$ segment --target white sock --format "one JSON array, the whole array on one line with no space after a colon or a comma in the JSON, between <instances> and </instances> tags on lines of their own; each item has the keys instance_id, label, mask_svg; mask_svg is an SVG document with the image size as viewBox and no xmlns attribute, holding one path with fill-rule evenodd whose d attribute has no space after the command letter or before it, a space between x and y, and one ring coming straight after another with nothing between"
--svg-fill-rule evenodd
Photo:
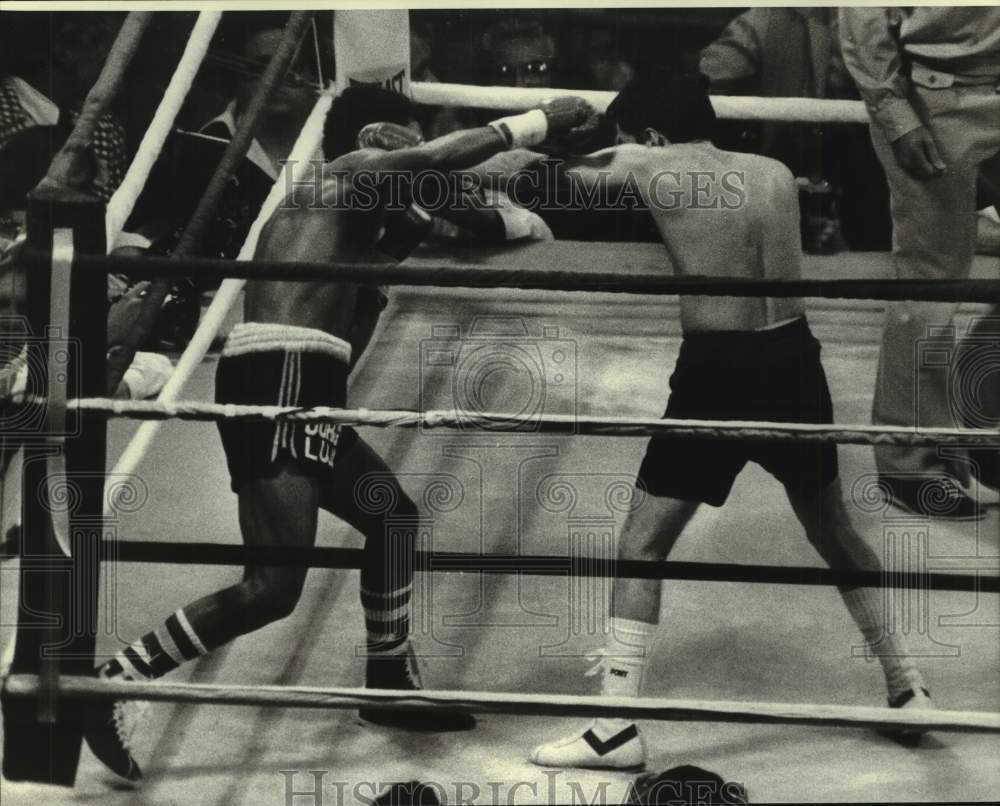
<instances>
[{"instance_id":1,"label":"white sock","mask_svg":"<svg viewBox=\"0 0 1000 806\"><path fill-rule=\"evenodd\" d=\"M638 697L646 664L650 656L657 625L644 622L618 618L610 618L610 629L605 650L603 677L601 695L612 697ZM632 724L630 720L606 718L597 718L594 727L595 732L602 739L610 738Z\"/></svg>"},{"instance_id":2,"label":"white sock","mask_svg":"<svg viewBox=\"0 0 1000 806\"><path fill-rule=\"evenodd\" d=\"M867 587L841 591L842 598L864 638L869 651L878 658L882 666L890 699L910 689L927 688L909 653L904 639L895 628L896 624L887 624L886 607L882 593L879 589Z\"/></svg>"}]
</instances>

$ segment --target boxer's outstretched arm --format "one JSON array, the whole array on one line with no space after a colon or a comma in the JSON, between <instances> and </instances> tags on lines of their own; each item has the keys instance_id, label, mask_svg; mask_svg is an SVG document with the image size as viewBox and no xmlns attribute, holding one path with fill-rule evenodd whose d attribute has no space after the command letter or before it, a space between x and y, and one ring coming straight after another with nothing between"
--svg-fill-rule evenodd
<instances>
[{"instance_id":1,"label":"boxer's outstretched arm","mask_svg":"<svg viewBox=\"0 0 1000 806\"><path fill-rule=\"evenodd\" d=\"M374 152L361 163L361 169L376 171L410 171L414 173L425 171L447 172L471 167L508 148L508 143L499 131L489 126L454 132L416 146L393 151Z\"/></svg>"},{"instance_id":2,"label":"boxer's outstretched arm","mask_svg":"<svg viewBox=\"0 0 1000 806\"><path fill-rule=\"evenodd\" d=\"M499 152L533 146L545 141L548 136L563 133L583 124L594 115L592 107L581 98L573 96L560 96L545 100L536 108L523 113L498 119L485 126L451 133L414 147L373 153L361 163L367 169L387 171L415 171L434 170L444 172L466 169L481 163Z\"/></svg>"}]
</instances>

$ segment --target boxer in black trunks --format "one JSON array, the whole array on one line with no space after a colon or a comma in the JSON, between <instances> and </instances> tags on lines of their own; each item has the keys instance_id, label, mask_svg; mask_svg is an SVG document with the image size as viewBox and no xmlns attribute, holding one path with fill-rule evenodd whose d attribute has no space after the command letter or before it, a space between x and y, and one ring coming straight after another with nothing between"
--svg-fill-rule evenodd
<instances>
[{"instance_id":1,"label":"boxer in black trunks","mask_svg":"<svg viewBox=\"0 0 1000 806\"><path fill-rule=\"evenodd\" d=\"M219 428L239 506L240 528L247 545L304 547L314 545L319 509L325 509L354 527L366 537L360 588L368 635L367 686L417 690L420 686L408 633L414 544L420 513L384 463L352 428L288 421L265 423L222 421ZM309 183L293 190L264 227L255 257L262 260L367 262L381 266L403 259L428 231L432 219L418 208L390 210L400 183L384 181L388 173L445 172L470 167L501 151L534 143L584 122L593 112L579 97L552 98L529 112L421 143L409 99L374 86L349 87L334 101L325 124L322 187ZM246 288L244 320L227 339L217 371L217 400L224 403L293 406L345 406L348 370L372 335L382 305L378 289L347 282L251 281ZM162 625L122 650L98 670L105 678L154 679L229 641L291 614L300 596L307 569L251 565L240 582L181 608ZM141 775L121 729L120 702L94 709L84 734L89 746L108 767L125 778L137 780ZM462 730L475 726L467 713L436 710L434 714L374 709L360 712L370 722L418 730ZM394 487L393 521L409 527L389 534L382 516L365 512L355 500L355 482L372 472ZM496 211L483 209L482 228L504 230ZM476 212L462 208L455 215L467 229Z\"/></svg>"},{"instance_id":2,"label":"boxer in black trunks","mask_svg":"<svg viewBox=\"0 0 1000 806\"><path fill-rule=\"evenodd\" d=\"M617 96L606 112L617 131L616 146L564 162L565 179L588 191L610 178L610 190L628 183L640 192L657 225L676 274L796 280L801 274L797 190L792 174L777 161L754 155L722 151L711 144L715 116L701 75L680 68L672 72L640 75ZM685 295L680 298L683 339L665 417L831 423L833 411L817 340L810 334L801 299L730 298ZM722 506L736 477L747 462L757 462L780 481L806 536L830 567L845 570L881 571L880 560L852 525L844 503L835 447L831 444L713 441L659 437L651 439L636 482L647 499L628 516L617 554L623 560L664 561L701 503ZM661 580L616 579L608 643L602 654L603 695L637 696L661 609ZM931 707L928 691L898 632L887 629L880 590L856 587L839 589L868 646L880 658L893 707ZM636 724L621 719L597 719L581 732L534 749L530 759L539 765L629 769L645 764L645 748Z\"/></svg>"}]
</instances>

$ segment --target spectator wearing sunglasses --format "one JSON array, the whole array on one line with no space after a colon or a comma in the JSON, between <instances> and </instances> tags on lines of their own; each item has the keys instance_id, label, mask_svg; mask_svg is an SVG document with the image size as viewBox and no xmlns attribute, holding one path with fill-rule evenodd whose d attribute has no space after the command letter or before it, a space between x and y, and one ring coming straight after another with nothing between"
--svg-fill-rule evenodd
<instances>
[{"instance_id":1,"label":"spectator wearing sunglasses","mask_svg":"<svg viewBox=\"0 0 1000 806\"><path fill-rule=\"evenodd\" d=\"M524 87L553 87L553 68L556 57L556 48L554 40L536 20L500 20L488 29L483 38L483 49L487 71L487 83L501 86Z\"/></svg>"}]
</instances>

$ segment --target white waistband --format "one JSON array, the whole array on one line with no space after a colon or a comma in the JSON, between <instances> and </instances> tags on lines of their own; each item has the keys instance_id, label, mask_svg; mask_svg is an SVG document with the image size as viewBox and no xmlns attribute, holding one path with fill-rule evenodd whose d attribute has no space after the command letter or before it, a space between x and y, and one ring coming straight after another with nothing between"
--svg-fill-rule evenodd
<instances>
[{"instance_id":1,"label":"white waistband","mask_svg":"<svg viewBox=\"0 0 1000 806\"><path fill-rule=\"evenodd\" d=\"M299 326L270 323L247 322L236 325L227 338L223 350L223 356L232 356L273 351L293 351L326 353L348 364L351 357L351 345L344 340L320 330Z\"/></svg>"}]
</instances>

